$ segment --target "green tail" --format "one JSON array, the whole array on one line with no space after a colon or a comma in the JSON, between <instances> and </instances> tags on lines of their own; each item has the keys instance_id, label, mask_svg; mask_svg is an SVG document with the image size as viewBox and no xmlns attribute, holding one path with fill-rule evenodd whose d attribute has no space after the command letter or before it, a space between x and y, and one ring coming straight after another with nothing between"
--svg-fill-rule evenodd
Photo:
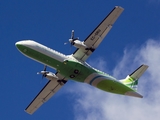
<instances>
[{"instance_id":1,"label":"green tail","mask_svg":"<svg viewBox=\"0 0 160 120\"><path fill-rule=\"evenodd\" d=\"M135 79L128 75L125 79L120 80L120 82L121 82L127 86L137 91L138 87L138 79Z\"/></svg>"},{"instance_id":2,"label":"green tail","mask_svg":"<svg viewBox=\"0 0 160 120\"><path fill-rule=\"evenodd\" d=\"M147 65L141 65L141 66L134 71L134 72L129 75L124 79L120 80L121 83L122 81L122 83L136 91L137 91L138 87L138 80L146 70L148 67Z\"/></svg>"}]
</instances>

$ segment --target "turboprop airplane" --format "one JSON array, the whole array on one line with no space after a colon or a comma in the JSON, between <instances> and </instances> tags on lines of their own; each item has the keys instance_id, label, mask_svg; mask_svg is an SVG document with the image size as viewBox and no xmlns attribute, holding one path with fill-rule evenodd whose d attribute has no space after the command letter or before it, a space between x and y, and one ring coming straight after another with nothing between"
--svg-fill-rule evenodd
<instances>
[{"instance_id":1,"label":"turboprop airplane","mask_svg":"<svg viewBox=\"0 0 160 120\"><path fill-rule=\"evenodd\" d=\"M74 81L87 83L104 91L113 93L118 94L137 97L142 98L143 96L137 92L138 82L138 80L143 73L145 72L148 67L147 65L142 65L132 73L128 75L125 79L119 80L113 77L108 74L94 68L89 65L86 61L89 57L96 49L108 33L112 27L112 26L117 19L123 11L124 10L122 7L116 6L114 8L105 18L93 31L84 41L80 41L78 38L74 38L74 31L72 31L71 38L72 39L69 39L70 44L76 47L77 49L73 54L69 55L65 55L52 49L45 46L32 40L26 40L20 41L16 43L16 46L21 53L30 58L36 61L45 65L44 70L38 73L43 75L42 76L42 77L46 77L49 81L28 106L25 110L27 113L32 114L45 102L51 98L63 85L65 85L68 80L74 80ZM47 65L48 66L56 70L56 74L51 72L46 70Z\"/></svg>"}]
</instances>

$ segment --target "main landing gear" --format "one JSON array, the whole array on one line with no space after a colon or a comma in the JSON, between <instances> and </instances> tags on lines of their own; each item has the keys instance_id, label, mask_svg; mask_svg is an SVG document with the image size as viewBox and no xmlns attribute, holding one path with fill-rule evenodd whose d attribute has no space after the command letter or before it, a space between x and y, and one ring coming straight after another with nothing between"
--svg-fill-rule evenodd
<instances>
[{"instance_id":1,"label":"main landing gear","mask_svg":"<svg viewBox=\"0 0 160 120\"><path fill-rule=\"evenodd\" d=\"M67 81L62 79L63 80L57 80L57 82L61 85L65 84Z\"/></svg>"},{"instance_id":2,"label":"main landing gear","mask_svg":"<svg viewBox=\"0 0 160 120\"><path fill-rule=\"evenodd\" d=\"M79 70L75 69L74 72L74 74L72 74L71 73L70 78L74 78L78 73L79 75Z\"/></svg>"}]
</instances>

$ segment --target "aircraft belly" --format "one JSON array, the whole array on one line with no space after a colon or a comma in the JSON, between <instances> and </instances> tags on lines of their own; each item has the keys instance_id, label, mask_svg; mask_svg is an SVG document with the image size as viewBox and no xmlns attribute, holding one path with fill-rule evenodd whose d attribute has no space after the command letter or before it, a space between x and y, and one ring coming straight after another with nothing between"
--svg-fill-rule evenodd
<instances>
[{"instance_id":1,"label":"aircraft belly","mask_svg":"<svg viewBox=\"0 0 160 120\"><path fill-rule=\"evenodd\" d=\"M59 73L66 77L67 79L71 79L79 82L84 82L84 81L87 77L89 75L93 73L95 71L93 70L90 68L89 68L78 62L67 60L63 62L63 65L57 69Z\"/></svg>"},{"instance_id":2,"label":"aircraft belly","mask_svg":"<svg viewBox=\"0 0 160 120\"><path fill-rule=\"evenodd\" d=\"M130 91L134 91L132 89L128 87L117 81L113 80L107 80L105 79L103 80L96 84L98 85L96 87L104 91L118 94L123 94L123 96L126 92Z\"/></svg>"},{"instance_id":3,"label":"aircraft belly","mask_svg":"<svg viewBox=\"0 0 160 120\"><path fill-rule=\"evenodd\" d=\"M130 91L134 91L132 89L124 85L111 76L106 74L93 73L91 74L86 78L84 82L89 84L102 90L108 92L119 94L123 94L123 96L126 92Z\"/></svg>"}]
</instances>

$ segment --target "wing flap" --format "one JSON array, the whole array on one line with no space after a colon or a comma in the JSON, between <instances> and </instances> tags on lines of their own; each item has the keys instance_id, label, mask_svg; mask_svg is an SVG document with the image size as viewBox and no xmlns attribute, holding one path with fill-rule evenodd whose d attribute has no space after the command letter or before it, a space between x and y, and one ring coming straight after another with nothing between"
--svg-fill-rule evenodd
<instances>
[{"instance_id":1,"label":"wing flap","mask_svg":"<svg viewBox=\"0 0 160 120\"><path fill-rule=\"evenodd\" d=\"M28 106L25 110L27 113L32 114L44 103L50 99L62 86L56 81L52 80L52 81L50 80L39 93L35 98Z\"/></svg>"}]
</instances>

